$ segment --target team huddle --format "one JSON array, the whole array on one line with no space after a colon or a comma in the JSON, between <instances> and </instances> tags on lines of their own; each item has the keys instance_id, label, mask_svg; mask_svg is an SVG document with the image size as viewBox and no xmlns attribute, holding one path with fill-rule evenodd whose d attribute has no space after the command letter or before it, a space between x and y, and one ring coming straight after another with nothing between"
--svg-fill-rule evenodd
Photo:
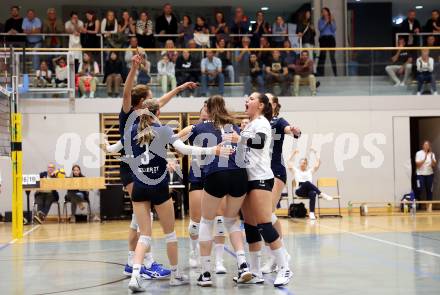
<instances>
[{"instance_id":1,"label":"team huddle","mask_svg":"<svg viewBox=\"0 0 440 295\"><path fill-rule=\"evenodd\" d=\"M142 57L136 54L124 88L122 109L119 116L120 124L121 142L113 146L108 146L109 151L121 150L122 155L120 171L121 179L131 197L134 213L129 236L129 257L123 273L131 277L128 287L133 292L144 291L143 279L169 279L172 286L188 284L190 279L179 268L178 243L174 227L174 207L169 192L169 182L167 170L167 153L170 145L181 154L192 156L189 180L190 185L189 202L191 220L189 225L190 247L189 263L192 268L201 267L196 284L203 287L212 286L212 273L223 274L228 272L223 263L225 233L229 233L229 238L235 253L237 271L233 279L238 284L264 284L263 273L277 272L274 287L287 285L293 274L289 267L289 256L283 244L281 227L274 212L286 182L287 175L282 156L282 148L285 134L290 134L297 138L301 135L300 131L278 116L280 105L277 98L269 94L252 93L246 101L245 110L249 122L243 122L241 130L235 124L234 116L227 110L223 97L215 95L206 100L201 109L199 123L187 127L175 135L171 127L159 124L160 109L182 90L196 88L198 84L187 82L158 99L152 99L151 91L144 85L132 86ZM170 269L165 268L154 260L151 248L152 223L151 210L154 206L165 236ZM243 222L249 253L247 261L240 218ZM265 265L261 266L263 245L268 258ZM211 266L211 248L215 249L215 270Z\"/></svg>"}]
</instances>

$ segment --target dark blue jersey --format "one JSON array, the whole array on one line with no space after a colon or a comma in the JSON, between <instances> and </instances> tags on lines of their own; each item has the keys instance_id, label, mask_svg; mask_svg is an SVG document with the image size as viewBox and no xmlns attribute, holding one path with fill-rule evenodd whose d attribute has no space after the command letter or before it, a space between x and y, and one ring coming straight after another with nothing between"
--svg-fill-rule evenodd
<instances>
[{"instance_id":1,"label":"dark blue jersey","mask_svg":"<svg viewBox=\"0 0 440 295\"><path fill-rule=\"evenodd\" d=\"M188 181L193 184L198 183L203 183L203 174L202 167L200 164L203 160L206 157L202 156L194 156L196 155L192 156L192 160L190 166L190 170L189 174ZM194 138L189 137L191 138L188 139L190 145L194 145Z\"/></svg>"},{"instance_id":2,"label":"dark blue jersey","mask_svg":"<svg viewBox=\"0 0 440 295\"><path fill-rule=\"evenodd\" d=\"M284 160L282 156L283 145L285 136L285 128L291 125L283 118L275 117L272 118L271 123L273 139L272 146L271 169L275 175L282 175L286 174L286 168L285 170Z\"/></svg>"},{"instance_id":3,"label":"dark blue jersey","mask_svg":"<svg viewBox=\"0 0 440 295\"><path fill-rule=\"evenodd\" d=\"M128 120L134 111L134 110L132 107L129 112L125 113L122 108L119 114L119 128L120 138L123 145L123 147L121 151L120 150L121 156L123 156L131 153L126 153L125 148L124 141L126 140L130 140L131 138L131 134L127 133L124 139L124 131ZM136 117L133 124L138 122L138 117ZM127 129L130 130L132 129Z\"/></svg>"},{"instance_id":4,"label":"dark blue jersey","mask_svg":"<svg viewBox=\"0 0 440 295\"><path fill-rule=\"evenodd\" d=\"M198 124L193 127L189 140L191 142L196 146L208 147L212 147L222 143L222 133L232 133L232 131L239 133L239 128L234 125L225 126L223 130L217 129L211 121L205 121ZM204 176L206 177L213 173L226 170L240 169L239 164L237 164L238 159L244 158L244 152L237 148L237 144L230 144L231 146L236 152L227 158L211 155L205 157L201 163Z\"/></svg>"}]
</instances>

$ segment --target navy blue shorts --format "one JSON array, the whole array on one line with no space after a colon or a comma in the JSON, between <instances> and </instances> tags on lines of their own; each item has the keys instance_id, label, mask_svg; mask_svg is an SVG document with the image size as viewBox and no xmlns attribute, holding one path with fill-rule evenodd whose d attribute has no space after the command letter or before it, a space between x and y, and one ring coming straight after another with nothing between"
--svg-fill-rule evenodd
<instances>
[{"instance_id":1,"label":"navy blue shorts","mask_svg":"<svg viewBox=\"0 0 440 295\"><path fill-rule=\"evenodd\" d=\"M167 186L153 187L149 188L141 186L135 182L133 188L131 198L133 202L149 202L153 205L160 205L164 203L170 199L171 195L169 192L169 187Z\"/></svg>"},{"instance_id":2,"label":"navy blue shorts","mask_svg":"<svg viewBox=\"0 0 440 295\"><path fill-rule=\"evenodd\" d=\"M133 175L129 165L126 163L122 161L120 163L120 178L123 186L125 187L134 181Z\"/></svg>"},{"instance_id":3,"label":"navy blue shorts","mask_svg":"<svg viewBox=\"0 0 440 295\"><path fill-rule=\"evenodd\" d=\"M272 192L272 191L274 184L274 178L271 178L273 179L248 181L248 193L252 191L253 190L261 190L268 191Z\"/></svg>"}]
</instances>

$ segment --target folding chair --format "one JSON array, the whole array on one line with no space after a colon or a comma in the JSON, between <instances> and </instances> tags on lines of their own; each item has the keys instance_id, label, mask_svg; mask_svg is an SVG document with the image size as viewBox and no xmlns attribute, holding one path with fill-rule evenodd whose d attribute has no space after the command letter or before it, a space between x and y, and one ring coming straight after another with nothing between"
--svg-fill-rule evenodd
<instances>
[{"instance_id":1,"label":"folding chair","mask_svg":"<svg viewBox=\"0 0 440 295\"><path fill-rule=\"evenodd\" d=\"M336 188L336 196L332 196L333 200L337 200L338 202L339 215L322 215L325 216L331 216L338 217L342 218L341 211L341 207L340 202L341 198L340 193L338 179L336 178L319 178L317 181L317 186L321 191L321 188ZM318 197L318 216L321 217L320 210L320 201L321 197Z\"/></svg>"}]
</instances>

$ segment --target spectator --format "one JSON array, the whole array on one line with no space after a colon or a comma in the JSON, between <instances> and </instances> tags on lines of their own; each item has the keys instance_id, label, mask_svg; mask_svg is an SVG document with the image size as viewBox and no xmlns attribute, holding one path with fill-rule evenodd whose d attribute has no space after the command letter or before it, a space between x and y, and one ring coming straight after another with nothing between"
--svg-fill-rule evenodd
<instances>
[{"instance_id":1,"label":"spectator","mask_svg":"<svg viewBox=\"0 0 440 295\"><path fill-rule=\"evenodd\" d=\"M84 52L82 61L79 66L78 72L79 78L79 89L83 99L87 97L87 88L89 88L89 97L94 98L98 81L96 76L99 74L99 66L97 62L93 60L93 58L91 54L87 52Z\"/></svg>"},{"instance_id":2,"label":"spectator","mask_svg":"<svg viewBox=\"0 0 440 295\"><path fill-rule=\"evenodd\" d=\"M182 173L181 168L179 164L176 159L167 159L167 168L169 181L169 185L179 185L183 184ZM182 189L170 188L170 195L174 203L175 216L180 216L183 218L181 215L184 197L183 199L183 193Z\"/></svg>"},{"instance_id":3,"label":"spectator","mask_svg":"<svg viewBox=\"0 0 440 295\"><path fill-rule=\"evenodd\" d=\"M40 67L36 72L34 80L34 87L47 87L47 84L50 84L52 80L52 71L49 69L46 61L41 61L40 66Z\"/></svg>"},{"instance_id":4,"label":"spectator","mask_svg":"<svg viewBox=\"0 0 440 295\"><path fill-rule=\"evenodd\" d=\"M281 16L277 16L275 22L272 26L272 34L276 35L280 35L287 34L288 32L287 25L284 20L285 19ZM272 45L275 47L279 48L283 46L283 43L286 38L286 36L275 36L273 37L272 38Z\"/></svg>"},{"instance_id":5,"label":"spectator","mask_svg":"<svg viewBox=\"0 0 440 295\"><path fill-rule=\"evenodd\" d=\"M300 84L301 80L307 80L312 96L316 96L316 79L313 73L313 60L311 59L307 50L302 50L300 58L296 62L293 68L295 73L294 78L294 95L299 97Z\"/></svg>"},{"instance_id":6,"label":"spectator","mask_svg":"<svg viewBox=\"0 0 440 295\"><path fill-rule=\"evenodd\" d=\"M86 12L86 20L84 23L84 28L81 37L81 43L83 48L99 48L101 47L100 42L100 37L97 35L100 31L100 22L96 17L96 15L94 11L90 11Z\"/></svg>"},{"instance_id":7,"label":"spectator","mask_svg":"<svg viewBox=\"0 0 440 295\"><path fill-rule=\"evenodd\" d=\"M204 17L200 16L199 15L196 19L196 24L194 28L194 39L198 46L203 47L209 47L210 43L209 42L209 28Z\"/></svg>"},{"instance_id":8,"label":"spectator","mask_svg":"<svg viewBox=\"0 0 440 295\"><path fill-rule=\"evenodd\" d=\"M35 12L32 8L27 11L27 16L23 19L22 28L24 33L29 34L26 38L27 40L27 46L31 48L41 48L43 39L41 35L32 35L35 34L41 34L42 24L39 18L35 16ZM40 62L39 55L33 55L32 61L34 69L37 70L39 66Z\"/></svg>"},{"instance_id":9,"label":"spectator","mask_svg":"<svg viewBox=\"0 0 440 295\"><path fill-rule=\"evenodd\" d=\"M106 61L104 69L104 83L106 83L108 97L118 97L120 92L120 88L122 81L123 66L122 62L119 58L117 52L110 52L110 58Z\"/></svg>"},{"instance_id":10,"label":"spectator","mask_svg":"<svg viewBox=\"0 0 440 295\"><path fill-rule=\"evenodd\" d=\"M216 56L221 60L222 64L222 66L223 74L227 73L228 78L231 83L235 82L235 74L231 59L231 51L216 51ZM226 48L226 40L222 37L217 44L217 49L222 49Z\"/></svg>"},{"instance_id":11,"label":"spectator","mask_svg":"<svg viewBox=\"0 0 440 295\"><path fill-rule=\"evenodd\" d=\"M405 36L406 45L410 46L417 46L419 45L419 41L418 37L416 37L412 34L419 34L421 31L421 26L419 22L416 18L416 10L412 9L408 11L407 17L402 23L400 27L400 31L403 33L408 33L411 35Z\"/></svg>"},{"instance_id":12,"label":"spectator","mask_svg":"<svg viewBox=\"0 0 440 295\"><path fill-rule=\"evenodd\" d=\"M229 28L226 22L224 15L224 13L220 11L219 11L215 13L215 24L211 26L211 34L215 35L215 42L213 42L212 47L222 39L224 39L228 44L229 38Z\"/></svg>"},{"instance_id":13,"label":"spectator","mask_svg":"<svg viewBox=\"0 0 440 295\"><path fill-rule=\"evenodd\" d=\"M179 25L178 32L179 35L181 40L182 47L187 47L188 45L189 40L193 39L194 29L190 16L186 15L184 15L182 19L182 21Z\"/></svg>"},{"instance_id":14,"label":"spectator","mask_svg":"<svg viewBox=\"0 0 440 295\"><path fill-rule=\"evenodd\" d=\"M136 80L138 84L147 84L151 81L150 74L151 65L147 58L147 56L144 51L142 47L138 46L138 41L136 37L131 37L130 39L130 43L128 48L133 49L137 49L136 51L130 50L126 51L125 54L124 59L126 68L128 71L131 69L132 63L132 58L134 54L138 53L143 56L143 62L140 67L137 74Z\"/></svg>"},{"instance_id":15,"label":"spectator","mask_svg":"<svg viewBox=\"0 0 440 295\"><path fill-rule=\"evenodd\" d=\"M137 20L136 25L136 35L140 46L144 48L153 48L154 46L153 24L153 23L149 16L148 12L142 10L139 20Z\"/></svg>"},{"instance_id":16,"label":"spectator","mask_svg":"<svg viewBox=\"0 0 440 295\"><path fill-rule=\"evenodd\" d=\"M164 48L168 50L162 52L166 52L171 62L175 63L177 61L178 53L175 49L176 48L174 43L173 40L170 39L166 41L165 44Z\"/></svg>"},{"instance_id":17,"label":"spectator","mask_svg":"<svg viewBox=\"0 0 440 295\"><path fill-rule=\"evenodd\" d=\"M124 42L123 46L126 46L129 39L131 35L136 33L136 29L135 22L128 11L124 10L122 13L122 17L118 27L118 32L122 37L123 35Z\"/></svg>"},{"instance_id":18,"label":"spectator","mask_svg":"<svg viewBox=\"0 0 440 295\"><path fill-rule=\"evenodd\" d=\"M436 79L440 78L440 50L436 49L431 51L430 54L434 61L434 70L433 75L435 80L438 80ZM427 47L435 47L436 40L435 36L431 35L427 37Z\"/></svg>"},{"instance_id":19,"label":"spectator","mask_svg":"<svg viewBox=\"0 0 440 295\"><path fill-rule=\"evenodd\" d=\"M53 66L55 70L55 81L56 87L63 88L67 86L68 80L68 74L69 76L68 68L65 57L64 56L60 56L52 59Z\"/></svg>"},{"instance_id":20,"label":"spectator","mask_svg":"<svg viewBox=\"0 0 440 295\"><path fill-rule=\"evenodd\" d=\"M277 83L281 84L281 95L287 95L288 83L288 70L287 66L283 60L282 61L280 51L276 50L272 52L272 56L269 61L266 65L265 72L265 79L266 85L270 93L274 93L274 85Z\"/></svg>"},{"instance_id":21,"label":"spectator","mask_svg":"<svg viewBox=\"0 0 440 295\"><path fill-rule=\"evenodd\" d=\"M297 57L296 52L292 50L281 51L281 57L286 64L288 65L295 64ZM284 40L282 47L286 49L291 49L292 47L290 42L287 38L286 40ZM289 72L290 74L290 70L289 68Z\"/></svg>"},{"instance_id":22,"label":"spectator","mask_svg":"<svg viewBox=\"0 0 440 295\"><path fill-rule=\"evenodd\" d=\"M303 48L311 48L315 47L315 39L316 33L315 28L312 21L311 15L311 11L309 10L305 10L300 14L297 28L296 32L299 38L301 38L301 43ZM309 49L309 56L312 60L313 58L313 51Z\"/></svg>"},{"instance_id":23,"label":"spectator","mask_svg":"<svg viewBox=\"0 0 440 295\"><path fill-rule=\"evenodd\" d=\"M270 60L272 55L271 51L267 51L259 51L258 54L259 60L265 64L267 64ZM271 48L271 44L269 42L267 37L261 37L260 40L260 48L268 49Z\"/></svg>"},{"instance_id":24,"label":"spectator","mask_svg":"<svg viewBox=\"0 0 440 295\"><path fill-rule=\"evenodd\" d=\"M237 7L235 10L234 16L232 22L230 26L230 30L231 34L247 34L249 31L249 25L250 27L249 19L244 13L244 11L242 7ZM232 38L232 46L234 47L238 47L240 46L242 37L240 36Z\"/></svg>"},{"instance_id":25,"label":"spectator","mask_svg":"<svg viewBox=\"0 0 440 295\"><path fill-rule=\"evenodd\" d=\"M240 125L240 131L243 131L249 123L250 122L249 118L245 118L241 120Z\"/></svg>"},{"instance_id":26,"label":"spectator","mask_svg":"<svg viewBox=\"0 0 440 295\"><path fill-rule=\"evenodd\" d=\"M106 14L106 17L102 20L101 25L101 34L103 34L104 40L104 46L108 48L117 48L121 46L123 42L120 42L118 35L117 36L118 30L118 24L114 11L110 10L108 10Z\"/></svg>"},{"instance_id":27,"label":"spectator","mask_svg":"<svg viewBox=\"0 0 440 295\"><path fill-rule=\"evenodd\" d=\"M176 88L177 80L176 82L175 70L175 66L174 62L170 60L170 59L168 55L169 54L163 53L160 60L157 65L158 73L163 94L167 93L169 90L167 89L172 89Z\"/></svg>"},{"instance_id":28,"label":"spectator","mask_svg":"<svg viewBox=\"0 0 440 295\"><path fill-rule=\"evenodd\" d=\"M177 84L179 86L187 82L198 82L200 77L200 63L194 62L192 54L188 51L183 51L181 55L178 57L175 68ZM182 94L185 96L189 95L191 98L194 94L194 89L189 88L184 90Z\"/></svg>"},{"instance_id":29,"label":"spectator","mask_svg":"<svg viewBox=\"0 0 440 295\"><path fill-rule=\"evenodd\" d=\"M419 200L424 189L426 192L426 199L430 201L432 198L433 186L434 174L434 170L437 165L437 161L435 155L432 151L431 144L427 139L423 144L422 150L418 151L415 157L417 181L416 182L416 199Z\"/></svg>"},{"instance_id":30,"label":"spectator","mask_svg":"<svg viewBox=\"0 0 440 295\"><path fill-rule=\"evenodd\" d=\"M236 68L240 76L243 77L244 81L244 95L249 95L252 93L251 90L251 81L249 64L250 56L250 49L249 51L251 41L249 37L243 37L241 46L244 50L237 51L235 58Z\"/></svg>"},{"instance_id":31,"label":"spectator","mask_svg":"<svg viewBox=\"0 0 440 295\"><path fill-rule=\"evenodd\" d=\"M193 62L195 66L195 67L199 69L200 72L200 68L202 57L202 52L198 51L199 52L191 52L192 63ZM193 49L197 48L197 45L193 39L192 39L188 41L188 49Z\"/></svg>"},{"instance_id":32,"label":"spectator","mask_svg":"<svg viewBox=\"0 0 440 295\"><path fill-rule=\"evenodd\" d=\"M431 15L431 19L428 20L425 26L424 31L430 33L440 33L440 11L436 9L432 11Z\"/></svg>"},{"instance_id":33,"label":"spectator","mask_svg":"<svg viewBox=\"0 0 440 295\"><path fill-rule=\"evenodd\" d=\"M55 8L49 8L47 11L47 18L43 23L43 27L42 32L46 34L60 34L65 33L65 29L61 20L57 19L56 12ZM51 48L57 48L64 47L61 37L53 36L46 36L44 42L46 47Z\"/></svg>"},{"instance_id":34,"label":"spectator","mask_svg":"<svg viewBox=\"0 0 440 295\"><path fill-rule=\"evenodd\" d=\"M263 35L264 34L270 34L271 32L270 24L266 21L265 22L265 17L263 11L258 11L256 14L256 21L252 26L252 30L251 47L254 48L258 48L260 44L260 39Z\"/></svg>"},{"instance_id":35,"label":"spectator","mask_svg":"<svg viewBox=\"0 0 440 295\"><path fill-rule=\"evenodd\" d=\"M321 12L321 17L318 23L320 34L319 42L320 48L336 48L336 24L334 19L330 11L327 7L324 7ZM321 49L319 56L318 67L317 71L319 76L324 76L324 69L326 58L327 51ZM336 77L337 75L337 69L335 55L335 51L329 51L333 72Z\"/></svg>"},{"instance_id":36,"label":"spectator","mask_svg":"<svg viewBox=\"0 0 440 295\"><path fill-rule=\"evenodd\" d=\"M223 95L224 91L224 76L222 72L222 63L220 59L214 56L214 52L210 50L206 52L206 57L202 59L201 66L201 72L202 76L201 79L202 87L201 92L202 90L202 96L206 96L208 92L208 83L213 82L218 82L219 95Z\"/></svg>"},{"instance_id":37,"label":"spectator","mask_svg":"<svg viewBox=\"0 0 440 295\"><path fill-rule=\"evenodd\" d=\"M84 23L80 20L79 19L78 14L75 12L71 12L70 16L70 20L65 23L65 30L69 35L70 33L69 40L69 48L82 48L81 43L81 33L84 29ZM81 51L72 51L73 56L75 61L75 72L76 72L79 65L79 63L81 59Z\"/></svg>"},{"instance_id":38,"label":"spectator","mask_svg":"<svg viewBox=\"0 0 440 295\"><path fill-rule=\"evenodd\" d=\"M37 223L42 224L46 217L48 213L53 202L57 202L59 199L59 195L57 191L54 190L50 191L37 191L35 194L35 203L37 206L37 214L33 218ZM49 163L46 171L40 173L40 179L47 178L56 178L57 176L55 169L55 164Z\"/></svg>"},{"instance_id":39,"label":"spectator","mask_svg":"<svg viewBox=\"0 0 440 295\"><path fill-rule=\"evenodd\" d=\"M165 34L177 34L178 30L178 21L176 17L173 13L171 4L168 3L163 6L163 14L156 19L156 34L164 35ZM162 48L166 40L170 39L174 41L177 40L173 37L169 36L170 37L162 37L158 38L158 42L160 43Z\"/></svg>"},{"instance_id":40,"label":"spectator","mask_svg":"<svg viewBox=\"0 0 440 295\"><path fill-rule=\"evenodd\" d=\"M264 78L263 76L264 66L258 59L258 58L257 54L253 53L250 55L249 62L249 66L251 82L252 87L257 89L258 92L263 93L265 92L264 85ZM250 91L248 92L254 92L252 91L254 90Z\"/></svg>"},{"instance_id":41,"label":"spectator","mask_svg":"<svg viewBox=\"0 0 440 295\"><path fill-rule=\"evenodd\" d=\"M5 26L4 28L4 32L13 35L20 33L23 33L23 29L22 26L23 22L23 18L20 15L20 10L19 6L12 6L10 10L10 18L6 20ZM7 37L6 41L11 42L19 42L24 41L23 37L15 36L13 37Z\"/></svg>"},{"instance_id":42,"label":"spectator","mask_svg":"<svg viewBox=\"0 0 440 295\"><path fill-rule=\"evenodd\" d=\"M77 205L79 207L81 211L85 209L84 202L85 204L88 200L88 195L90 194L86 191L74 190L68 190L65 199L66 202L71 202L71 217L70 222L75 223L76 221L75 219ZM69 177L84 177L84 176L81 171L81 169L79 165L73 165L72 170L71 176Z\"/></svg>"},{"instance_id":43,"label":"spectator","mask_svg":"<svg viewBox=\"0 0 440 295\"><path fill-rule=\"evenodd\" d=\"M394 63L392 65L388 65L385 69L389 76L395 83L395 87L399 86L404 86L408 80L411 74L412 70L412 64L413 60L410 54L407 50L401 49L401 48L405 47L406 43L405 44L405 39L401 37L398 41L398 46L399 48L390 60ZM400 81L397 75L403 75L404 79Z\"/></svg>"},{"instance_id":44,"label":"spectator","mask_svg":"<svg viewBox=\"0 0 440 295\"><path fill-rule=\"evenodd\" d=\"M420 57L416 61L417 70L418 90L417 95L421 96L421 93L424 83L431 83L431 91L434 95L438 95L436 88L436 82L433 76L434 66L434 62L433 58L429 56L429 50L423 49Z\"/></svg>"}]
</instances>

